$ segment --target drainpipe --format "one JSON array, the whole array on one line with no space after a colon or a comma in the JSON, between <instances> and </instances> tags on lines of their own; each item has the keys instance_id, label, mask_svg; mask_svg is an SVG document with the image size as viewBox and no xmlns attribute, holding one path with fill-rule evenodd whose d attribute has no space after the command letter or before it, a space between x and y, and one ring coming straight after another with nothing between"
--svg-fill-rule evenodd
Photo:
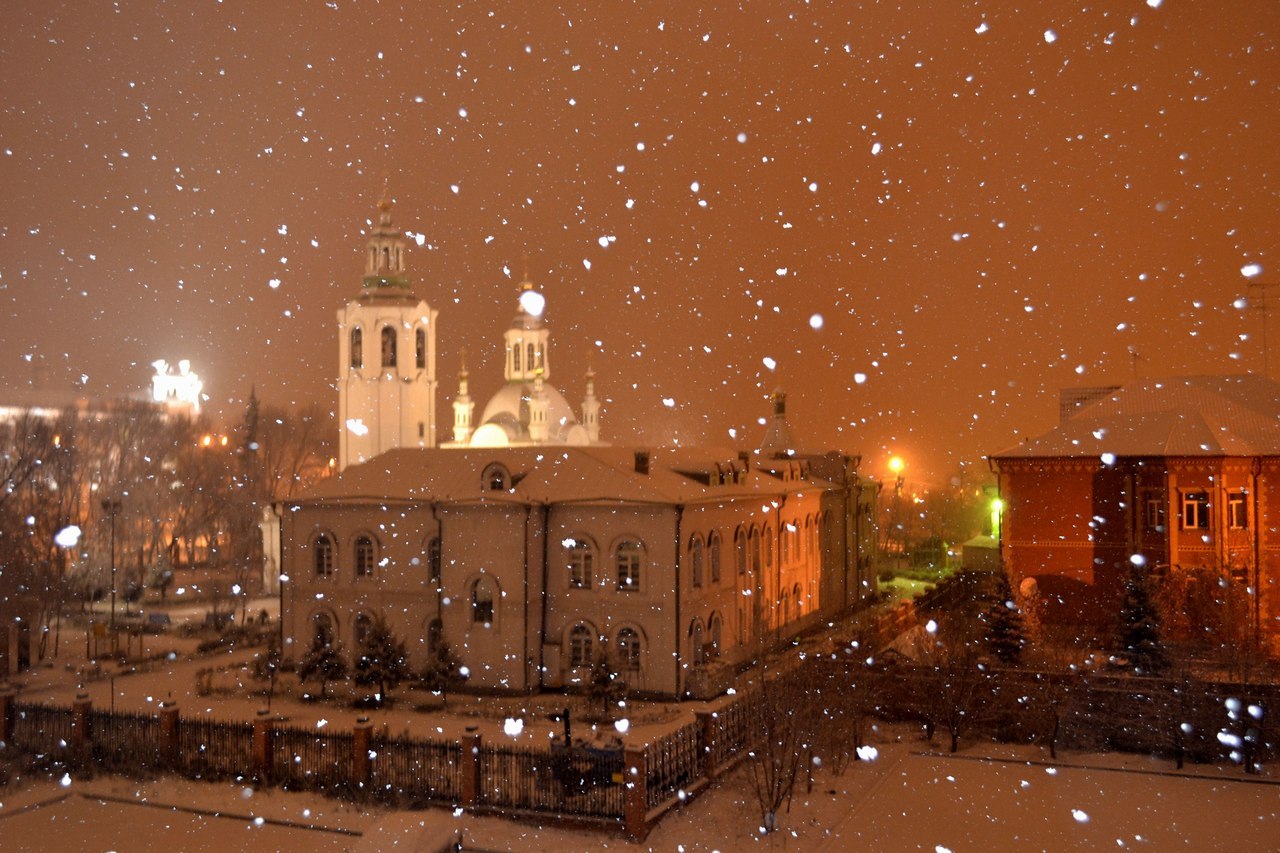
<instances>
[{"instance_id":1,"label":"drainpipe","mask_svg":"<svg viewBox=\"0 0 1280 853\"><path fill-rule=\"evenodd\" d=\"M676 649L674 657L675 663L675 695L683 697L686 693L685 684L681 677L683 670L683 661L681 651L683 624L681 616L681 579L682 527L683 505L676 505L674 581L675 601L675 639Z\"/></svg>"},{"instance_id":2,"label":"drainpipe","mask_svg":"<svg viewBox=\"0 0 1280 853\"><path fill-rule=\"evenodd\" d=\"M1254 457L1251 463L1251 489L1253 524L1252 534L1253 556L1253 609L1254 641L1256 647L1261 648L1261 633L1260 600L1261 595L1260 578L1261 549L1260 542L1261 536L1260 517L1259 480L1262 467L1262 457Z\"/></svg>"}]
</instances>

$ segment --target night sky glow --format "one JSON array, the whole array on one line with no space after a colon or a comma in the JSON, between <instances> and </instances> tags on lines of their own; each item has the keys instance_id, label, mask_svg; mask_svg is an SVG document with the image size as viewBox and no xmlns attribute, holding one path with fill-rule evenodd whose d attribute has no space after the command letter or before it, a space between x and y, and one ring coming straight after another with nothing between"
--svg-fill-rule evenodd
<instances>
[{"instance_id":1,"label":"night sky glow","mask_svg":"<svg viewBox=\"0 0 1280 853\"><path fill-rule=\"evenodd\" d=\"M604 436L612 442L755 444L771 389L785 386L793 425L810 446L861 452L874 475L894 452L908 459L908 477L935 478L1053 423L1058 388L1172 374L1262 371L1261 314L1242 303L1249 282L1280 282L1277 165L1280 135L1280 4L1135 0L1088 3L754 3L698 12L692 2L593 3L588 11L548 4L317 2L16 2L7 4L0 42L0 395L29 385L39 366L51 385L107 396L146 388L154 359L189 359L204 380L214 418L238 419L252 383L266 401L336 403L336 308L359 290L364 232L387 178L398 224L425 239L409 260L418 293L440 310L440 413L447 419L462 347L467 347L473 395L485 400L502 379L497 351L524 264L545 293L555 348L553 381L577 404L589 349L605 403Z\"/></svg>"}]
</instances>

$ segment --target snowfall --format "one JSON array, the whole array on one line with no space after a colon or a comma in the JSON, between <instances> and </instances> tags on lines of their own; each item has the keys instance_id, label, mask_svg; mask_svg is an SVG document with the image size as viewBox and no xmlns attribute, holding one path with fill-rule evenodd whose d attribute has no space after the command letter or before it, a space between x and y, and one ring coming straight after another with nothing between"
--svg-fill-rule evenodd
<instances>
[{"instance_id":1,"label":"snowfall","mask_svg":"<svg viewBox=\"0 0 1280 853\"><path fill-rule=\"evenodd\" d=\"M116 776L19 778L0 788L0 845L6 850L161 850L267 849L436 850L460 839L467 850L527 850L649 849L666 851L821 850L1166 849L1280 850L1280 778L1271 767L1253 776L1230 764L1176 767L1167 759L1125 754L1061 753L1054 761L1042 747L969 742L953 756L908 723L874 726L865 755L837 774L822 766L798 781L792 802L777 817L778 830L764 834L746 766L742 764L660 821L642 843L628 842L617 832L575 829L442 808L401 812L241 783L203 783L168 777L139 781ZM195 672L211 666L226 667L221 679L234 679L256 652L249 650L189 660L181 640L153 640L174 645L175 659L144 672L86 679L65 663L84 655L71 636L61 638L62 663L37 669L18 683L18 701L69 704L77 692L87 692L96 708L154 709L161 700L178 701L181 714L250 719L265 701L261 696L196 694ZM348 728L360 713L388 732L452 738L474 725L487 741L533 744L560 731L546 712L564 698L502 700L450 697L446 713L419 714L405 701L390 709L357 712L339 703L300 703L287 685L273 697L272 713L294 725ZM641 742L686 721L697 706L638 703L632 707L627 739Z\"/></svg>"}]
</instances>

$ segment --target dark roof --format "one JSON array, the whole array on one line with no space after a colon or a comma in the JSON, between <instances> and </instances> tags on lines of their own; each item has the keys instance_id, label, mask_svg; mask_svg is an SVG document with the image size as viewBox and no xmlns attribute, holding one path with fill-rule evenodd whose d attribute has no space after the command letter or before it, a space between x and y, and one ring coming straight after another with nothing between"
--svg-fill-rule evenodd
<instances>
[{"instance_id":1,"label":"dark roof","mask_svg":"<svg viewBox=\"0 0 1280 853\"><path fill-rule=\"evenodd\" d=\"M1049 433L992 455L994 459L1065 457L1097 457L1107 453L1120 457L1145 456L1280 456L1280 384L1259 375L1233 376L1190 376L1148 381L1121 387L1084 406Z\"/></svg>"}]
</instances>

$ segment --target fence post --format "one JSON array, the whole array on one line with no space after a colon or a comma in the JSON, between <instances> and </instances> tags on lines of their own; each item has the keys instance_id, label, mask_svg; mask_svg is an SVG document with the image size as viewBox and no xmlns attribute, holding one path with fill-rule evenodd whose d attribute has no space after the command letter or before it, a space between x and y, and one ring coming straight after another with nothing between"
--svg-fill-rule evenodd
<instances>
[{"instance_id":1,"label":"fence post","mask_svg":"<svg viewBox=\"0 0 1280 853\"><path fill-rule=\"evenodd\" d=\"M176 768L181 762L179 751L178 726L178 703L163 700L160 704L159 717L161 742L159 746L161 764Z\"/></svg>"},{"instance_id":2,"label":"fence post","mask_svg":"<svg viewBox=\"0 0 1280 853\"><path fill-rule=\"evenodd\" d=\"M371 725L368 717L359 716L353 731L353 777L352 782L355 787L363 789L369 785L371 777L371 761L370 757L371 735Z\"/></svg>"},{"instance_id":3,"label":"fence post","mask_svg":"<svg viewBox=\"0 0 1280 853\"><path fill-rule=\"evenodd\" d=\"M269 784L272 779L274 748L274 721L267 709L259 709L253 723L253 755L254 773L257 779L263 784Z\"/></svg>"},{"instance_id":4,"label":"fence post","mask_svg":"<svg viewBox=\"0 0 1280 853\"><path fill-rule=\"evenodd\" d=\"M73 714L73 750L78 753L87 749L91 743L92 735L89 717L92 705L89 695L84 692L79 692L76 696L72 706Z\"/></svg>"},{"instance_id":5,"label":"fence post","mask_svg":"<svg viewBox=\"0 0 1280 853\"><path fill-rule=\"evenodd\" d=\"M15 722L15 709L14 705L15 693L11 691L0 692L0 741L7 745L12 745Z\"/></svg>"},{"instance_id":6,"label":"fence post","mask_svg":"<svg viewBox=\"0 0 1280 853\"><path fill-rule=\"evenodd\" d=\"M482 746L482 738L474 726L467 726L467 732L461 740L460 758L461 766L461 805L465 808L471 808L479 804L480 792L480 753Z\"/></svg>"},{"instance_id":7,"label":"fence post","mask_svg":"<svg viewBox=\"0 0 1280 853\"><path fill-rule=\"evenodd\" d=\"M646 752L643 746L627 746L624 750L624 768L625 778L624 803L624 830L628 839L635 842L643 841L649 830L647 818L648 805L647 800L647 773Z\"/></svg>"},{"instance_id":8,"label":"fence post","mask_svg":"<svg viewBox=\"0 0 1280 853\"><path fill-rule=\"evenodd\" d=\"M706 711L696 711L695 715L700 725L700 747L702 751L704 775L709 780L715 777L717 770L715 763L716 750L715 737L715 713Z\"/></svg>"}]
</instances>

